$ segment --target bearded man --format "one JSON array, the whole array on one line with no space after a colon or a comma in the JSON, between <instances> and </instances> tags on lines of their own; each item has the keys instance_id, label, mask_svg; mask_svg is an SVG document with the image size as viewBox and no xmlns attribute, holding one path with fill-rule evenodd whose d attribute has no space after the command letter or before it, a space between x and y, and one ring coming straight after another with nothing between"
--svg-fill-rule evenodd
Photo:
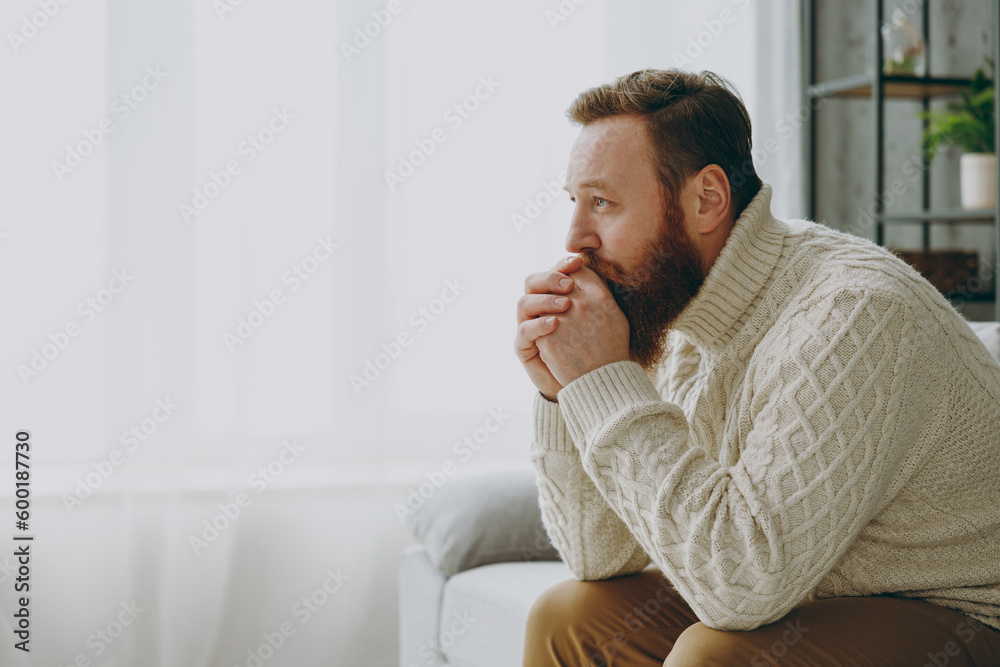
<instances>
[{"instance_id":1,"label":"bearded man","mask_svg":"<svg viewBox=\"0 0 1000 667\"><path fill-rule=\"evenodd\" d=\"M528 278L517 308L516 353L535 386L533 456L545 529L575 577L544 592L531 609L525 641L524 665L1000 665L1000 367L953 306L918 273L886 250L868 241L807 220L775 220L770 211L771 190L752 168L750 116L729 85L714 74L645 69L581 93L567 113L581 128L570 157L565 186L575 204L566 246L573 256Z\"/></svg>"}]
</instances>

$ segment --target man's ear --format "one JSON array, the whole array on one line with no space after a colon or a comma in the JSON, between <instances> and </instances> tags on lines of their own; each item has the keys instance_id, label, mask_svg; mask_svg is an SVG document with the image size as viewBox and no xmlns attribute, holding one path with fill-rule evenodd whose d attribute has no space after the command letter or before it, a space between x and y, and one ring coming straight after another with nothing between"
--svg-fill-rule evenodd
<instances>
[{"instance_id":1,"label":"man's ear","mask_svg":"<svg viewBox=\"0 0 1000 667\"><path fill-rule=\"evenodd\" d=\"M730 210L731 206L731 195L728 179L724 171L719 165L711 164L705 167L692 178L691 184L696 201L694 231L701 234L709 234L716 230L720 224L731 222Z\"/></svg>"}]
</instances>

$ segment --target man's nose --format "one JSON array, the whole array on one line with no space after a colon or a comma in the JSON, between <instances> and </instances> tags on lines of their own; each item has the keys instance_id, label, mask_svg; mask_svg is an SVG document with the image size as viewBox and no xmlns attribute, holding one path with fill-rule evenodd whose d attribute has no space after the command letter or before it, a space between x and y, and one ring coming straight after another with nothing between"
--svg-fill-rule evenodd
<instances>
[{"instance_id":1,"label":"man's nose","mask_svg":"<svg viewBox=\"0 0 1000 667\"><path fill-rule=\"evenodd\" d=\"M576 207L574 211L566 241L566 248L569 253L579 253L586 249L595 250L600 247L600 240L597 234L593 230L586 215Z\"/></svg>"}]
</instances>

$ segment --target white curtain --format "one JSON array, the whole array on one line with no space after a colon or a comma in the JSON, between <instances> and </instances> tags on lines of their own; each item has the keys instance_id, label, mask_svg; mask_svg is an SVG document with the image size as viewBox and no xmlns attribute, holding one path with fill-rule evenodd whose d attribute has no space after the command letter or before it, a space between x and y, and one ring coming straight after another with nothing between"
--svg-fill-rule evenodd
<instances>
[{"instance_id":1,"label":"white curtain","mask_svg":"<svg viewBox=\"0 0 1000 667\"><path fill-rule=\"evenodd\" d=\"M775 186L776 213L801 216L800 128L788 134L779 123L798 108L798 6L793 0L611 3L603 0L513 0L506 3L200 0L196 2L13 0L3 10L7 50L0 59L4 92L0 271L3 325L0 430L8 448L0 466L0 491L7 546L0 550L0 662L6 665L244 666L263 656L267 665L395 665L397 555L411 537L394 509L413 487L451 460L458 476L527 466L532 387L513 355L514 307L526 274L551 266L562 254L571 203L558 190L575 132L564 111L578 91L640 67L681 67L717 71L738 86L754 120L756 144L775 136L775 150L760 154L760 173ZM30 654L14 649L15 534L30 535ZM15 437L30 432L30 516L26 532L15 529ZM455 445L498 413L506 419L475 451Z\"/></svg>"}]
</instances>

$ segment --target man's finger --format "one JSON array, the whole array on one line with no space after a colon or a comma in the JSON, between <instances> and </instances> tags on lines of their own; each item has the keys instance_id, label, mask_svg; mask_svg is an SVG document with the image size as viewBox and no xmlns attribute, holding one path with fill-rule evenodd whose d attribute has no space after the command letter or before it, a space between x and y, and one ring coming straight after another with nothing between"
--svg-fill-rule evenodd
<instances>
[{"instance_id":1,"label":"man's finger","mask_svg":"<svg viewBox=\"0 0 1000 667\"><path fill-rule=\"evenodd\" d=\"M550 294L526 294L519 298L517 305L517 323L549 313L560 313L566 311L572 303L568 297Z\"/></svg>"},{"instance_id":2,"label":"man's finger","mask_svg":"<svg viewBox=\"0 0 1000 667\"><path fill-rule=\"evenodd\" d=\"M515 351L519 359L523 362L527 361L538 355L538 351L535 341L541 337L554 331L558 325L558 320L553 316L549 317L530 319L519 324L514 343Z\"/></svg>"},{"instance_id":3,"label":"man's finger","mask_svg":"<svg viewBox=\"0 0 1000 667\"><path fill-rule=\"evenodd\" d=\"M565 294L572 291L574 283L573 279L566 275L555 271L544 271L531 274L525 279L525 294L545 294L550 293Z\"/></svg>"},{"instance_id":4,"label":"man's finger","mask_svg":"<svg viewBox=\"0 0 1000 667\"><path fill-rule=\"evenodd\" d=\"M565 273L571 273L577 270L583 266L582 257L581 255L575 254L561 259L552 267L554 271Z\"/></svg>"},{"instance_id":5,"label":"man's finger","mask_svg":"<svg viewBox=\"0 0 1000 667\"><path fill-rule=\"evenodd\" d=\"M610 293L610 289L608 282L590 268L581 266L577 271L573 273L574 286L578 289L586 292L591 290L592 288L596 288L600 291L606 291Z\"/></svg>"}]
</instances>

